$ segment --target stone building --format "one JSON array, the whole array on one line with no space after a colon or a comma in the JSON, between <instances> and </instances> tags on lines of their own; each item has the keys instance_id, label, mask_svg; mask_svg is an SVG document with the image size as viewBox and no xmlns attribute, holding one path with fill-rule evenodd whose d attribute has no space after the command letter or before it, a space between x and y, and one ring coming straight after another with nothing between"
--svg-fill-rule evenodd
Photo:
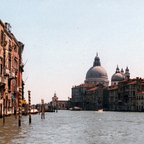
<instances>
[{"instance_id":1,"label":"stone building","mask_svg":"<svg viewBox=\"0 0 144 144\"><path fill-rule=\"evenodd\" d=\"M86 102L85 109L88 110L97 110L101 109L108 110L108 102L109 104L108 98L109 94L108 87L106 86L101 85L97 85L97 86L93 88L86 91Z\"/></svg>"},{"instance_id":2,"label":"stone building","mask_svg":"<svg viewBox=\"0 0 144 144\"><path fill-rule=\"evenodd\" d=\"M68 109L67 102L69 101L65 100L58 100L58 98L55 92L53 98L52 96L52 101L50 102L52 107L55 109L64 110Z\"/></svg>"},{"instance_id":3,"label":"stone building","mask_svg":"<svg viewBox=\"0 0 144 144\"><path fill-rule=\"evenodd\" d=\"M143 94L144 88L144 79L138 78L139 77L132 79L126 79L118 83L118 86L111 86L111 88L109 88L109 110L127 111L141 111L143 107L143 100L141 99Z\"/></svg>"},{"instance_id":4,"label":"stone building","mask_svg":"<svg viewBox=\"0 0 144 144\"><path fill-rule=\"evenodd\" d=\"M24 48L24 44L16 39L13 33L11 31L9 22L4 24L0 19L0 102L1 100L0 107L0 113L2 116L4 111L6 115L12 114L14 111L14 104L18 105L19 87L22 87L22 72L24 71L23 68L24 66L22 62L22 53ZM3 111L2 109L3 107Z\"/></svg>"},{"instance_id":5,"label":"stone building","mask_svg":"<svg viewBox=\"0 0 144 144\"><path fill-rule=\"evenodd\" d=\"M118 110L118 86L112 86L110 87L109 87L108 91L109 89L109 110L113 111Z\"/></svg>"},{"instance_id":6,"label":"stone building","mask_svg":"<svg viewBox=\"0 0 144 144\"><path fill-rule=\"evenodd\" d=\"M136 107L137 105L137 111L143 111L144 113L144 91L140 91L142 92L137 93L137 102Z\"/></svg>"},{"instance_id":7,"label":"stone building","mask_svg":"<svg viewBox=\"0 0 144 144\"><path fill-rule=\"evenodd\" d=\"M85 109L86 101L87 97L86 96L86 91L89 89L93 88L95 86L91 83L83 83L85 84L81 84L77 86L72 87L72 101L71 99L72 103L72 107L77 106L77 107L81 107L81 108Z\"/></svg>"}]
</instances>

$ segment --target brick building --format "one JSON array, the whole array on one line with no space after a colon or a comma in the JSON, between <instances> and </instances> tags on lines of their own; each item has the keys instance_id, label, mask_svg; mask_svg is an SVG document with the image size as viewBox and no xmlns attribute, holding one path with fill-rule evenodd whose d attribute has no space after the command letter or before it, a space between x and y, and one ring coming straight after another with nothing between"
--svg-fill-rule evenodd
<instances>
[{"instance_id":1,"label":"brick building","mask_svg":"<svg viewBox=\"0 0 144 144\"><path fill-rule=\"evenodd\" d=\"M16 104L18 106L19 87L22 87L22 72L24 71L23 68L24 66L22 62L22 53L24 48L24 44L16 39L13 33L11 32L9 23L3 23L0 19L0 116L2 116L3 112L7 115L14 113L14 104Z\"/></svg>"}]
</instances>

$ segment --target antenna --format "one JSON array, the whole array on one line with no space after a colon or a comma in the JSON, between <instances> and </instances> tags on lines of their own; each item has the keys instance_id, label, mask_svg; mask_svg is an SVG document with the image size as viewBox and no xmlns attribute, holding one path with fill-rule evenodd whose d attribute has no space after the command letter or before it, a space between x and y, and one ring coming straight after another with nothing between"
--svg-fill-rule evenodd
<instances>
[{"instance_id":1,"label":"antenna","mask_svg":"<svg viewBox=\"0 0 144 144\"><path fill-rule=\"evenodd\" d=\"M12 32L11 31L11 27L12 28L9 22L8 24L8 31Z\"/></svg>"},{"instance_id":2,"label":"antenna","mask_svg":"<svg viewBox=\"0 0 144 144\"><path fill-rule=\"evenodd\" d=\"M25 83L27 81L28 77L27 77L24 82Z\"/></svg>"},{"instance_id":3,"label":"antenna","mask_svg":"<svg viewBox=\"0 0 144 144\"><path fill-rule=\"evenodd\" d=\"M24 65L25 66L28 60L29 59L27 59Z\"/></svg>"}]
</instances>

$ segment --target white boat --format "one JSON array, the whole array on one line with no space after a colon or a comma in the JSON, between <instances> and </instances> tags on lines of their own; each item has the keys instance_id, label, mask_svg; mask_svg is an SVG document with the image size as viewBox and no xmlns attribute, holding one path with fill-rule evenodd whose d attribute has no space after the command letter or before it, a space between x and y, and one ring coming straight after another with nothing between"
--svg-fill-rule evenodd
<instances>
[{"instance_id":1,"label":"white boat","mask_svg":"<svg viewBox=\"0 0 144 144\"><path fill-rule=\"evenodd\" d=\"M38 110L36 109L31 109L31 114L37 114L38 112Z\"/></svg>"},{"instance_id":2,"label":"white boat","mask_svg":"<svg viewBox=\"0 0 144 144\"><path fill-rule=\"evenodd\" d=\"M98 112L103 112L103 109L99 109Z\"/></svg>"}]
</instances>

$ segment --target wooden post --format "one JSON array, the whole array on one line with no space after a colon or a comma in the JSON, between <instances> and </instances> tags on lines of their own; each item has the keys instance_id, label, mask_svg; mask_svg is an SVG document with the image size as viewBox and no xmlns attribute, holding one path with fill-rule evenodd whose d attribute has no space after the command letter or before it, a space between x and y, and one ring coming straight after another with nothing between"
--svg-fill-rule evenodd
<instances>
[{"instance_id":1,"label":"wooden post","mask_svg":"<svg viewBox=\"0 0 144 144\"><path fill-rule=\"evenodd\" d=\"M17 104L15 99L14 106L15 119L17 119Z\"/></svg>"},{"instance_id":2,"label":"wooden post","mask_svg":"<svg viewBox=\"0 0 144 144\"><path fill-rule=\"evenodd\" d=\"M42 99L41 98L42 106L41 119L43 119L44 118L45 120L45 116L44 107L44 100Z\"/></svg>"},{"instance_id":3,"label":"wooden post","mask_svg":"<svg viewBox=\"0 0 144 144\"><path fill-rule=\"evenodd\" d=\"M19 126L21 126L21 122L22 114L22 102L21 104L22 100L22 88L19 88Z\"/></svg>"},{"instance_id":4,"label":"wooden post","mask_svg":"<svg viewBox=\"0 0 144 144\"><path fill-rule=\"evenodd\" d=\"M29 123L31 123L31 91L29 89L28 94L29 107Z\"/></svg>"},{"instance_id":5,"label":"wooden post","mask_svg":"<svg viewBox=\"0 0 144 144\"><path fill-rule=\"evenodd\" d=\"M39 115L41 111L41 104L39 104Z\"/></svg>"},{"instance_id":6,"label":"wooden post","mask_svg":"<svg viewBox=\"0 0 144 144\"><path fill-rule=\"evenodd\" d=\"M56 114L58 111L58 101L56 101Z\"/></svg>"},{"instance_id":7,"label":"wooden post","mask_svg":"<svg viewBox=\"0 0 144 144\"><path fill-rule=\"evenodd\" d=\"M3 99L3 123L5 123L5 99Z\"/></svg>"}]
</instances>

